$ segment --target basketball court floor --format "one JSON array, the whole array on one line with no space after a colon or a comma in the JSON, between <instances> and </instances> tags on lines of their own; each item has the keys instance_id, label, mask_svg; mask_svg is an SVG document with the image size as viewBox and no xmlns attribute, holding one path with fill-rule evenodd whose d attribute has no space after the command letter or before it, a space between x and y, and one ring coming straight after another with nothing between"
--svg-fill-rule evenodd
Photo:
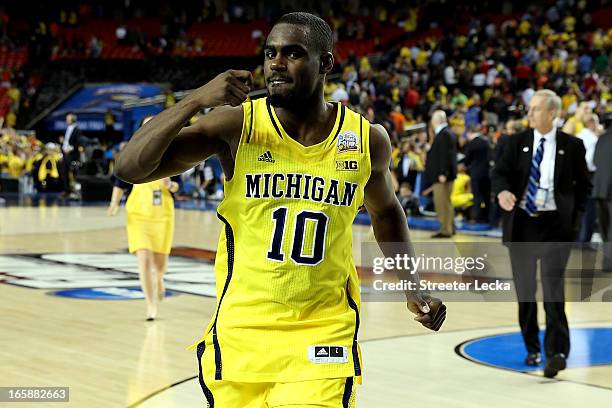
<instances>
[{"instance_id":1,"label":"basketball court floor","mask_svg":"<svg viewBox=\"0 0 612 408\"><path fill-rule=\"evenodd\" d=\"M110 407L200 407L206 405L198 384L195 352L186 349L200 338L215 307L212 261L221 225L213 211L177 210L175 238L165 286L172 294L161 303L157 321L145 323L145 304L138 289L137 259L128 253L123 210L115 217L107 217L105 206L60 206L41 203L36 206L0 206L0 386L70 386L70 403L45 403L39 406ZM552 380L543 378L541 370L530 371L522 363L524 353L518 332L517 305L511 302L449 302L447 321L439 333L431 333L414 321L402 302L363 302L360 335L363 354L364 382L358 389L358 407L365 408L432 406L449 407L545 407L612 406L612 303L598 302L567 303L566 308L572 331L572 351L568 368ZM374 240L370 226L354 225L354 248L358 264L360 243ZM453 240L490 242L499 240L458 234ZM429 232L411 231L414 241L428 241ZM544 324L544 313L540 305L540 322Z\"/></svg>"}]
</instances>

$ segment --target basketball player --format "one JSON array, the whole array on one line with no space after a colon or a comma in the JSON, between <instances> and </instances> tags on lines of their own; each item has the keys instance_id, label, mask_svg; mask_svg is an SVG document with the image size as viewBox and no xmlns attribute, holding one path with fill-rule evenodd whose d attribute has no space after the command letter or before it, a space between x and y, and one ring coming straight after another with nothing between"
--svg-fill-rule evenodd
<instances>
[{"instance_id":1,"label":"basketball player","mask_svg":"<svg viewBox=\"0 0 612 408\"><path fill-rule=\"evenodd\" d=\"M264 71L269 97L253 101L248 99L250 72L233 70L223 73L174 106L159 114L133 137L118 160L117 176L136 184L183 172L211 155L218 154L226 175L225 197L217 212L225 228L220 237L215 266L217 281L217 309L197 349L200 371L199 380L209 407L355 407L355 383L362 373L357 336L359 325L359 283L352 255L352 222L362 202L366 204L378 242L394 242L401 246L400 251L384 250L386 256L412 252L405 216L393 190L390 173L391 145L384 127L371 124L358 114L337 103L326 103L322 95L326 76L333 68L331 28L321 19L308 13L291 13L282 17L269 34L264 50ZM425 327L438 331L445 317L445 306L437 299L414 291L407 294L407 307ZM232 105L214 110L189 127L182 125L201 108ZM405 279L418 279L417 275L408 275Z\"/></svg>"}]
</instances>

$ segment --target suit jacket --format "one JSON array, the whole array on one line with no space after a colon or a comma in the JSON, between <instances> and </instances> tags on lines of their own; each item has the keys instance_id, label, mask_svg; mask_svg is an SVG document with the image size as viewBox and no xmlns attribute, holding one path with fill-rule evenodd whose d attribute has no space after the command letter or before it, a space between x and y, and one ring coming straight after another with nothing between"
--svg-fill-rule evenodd
<instances>
[{"instance_id":1,"label":"suit jacket","mask_svg":"<svg viewBox=\"0 0 612 408\"><path fill-rule=\"evenodd\" d=\"M585 159L585 149L581 140L557 130L556 137L556 150L554 174L554 197L556 206L561 218L563 234L561 238L565 241L573 241L591 186ZM495 195L504 190L512 192L516 197L517 201L513 210L509 212L502 210L503 242L513 242L513 223L515 213L527 187L533 153L534 129L528 129L509 138L501 158L495 165L492 174L492 187Z\"/></svg>"},{"instance_id":2,"label":"suit jacket","mask_svg":"<svg viewBox=\"0 0 612 408\"><path fill-rule=\"evenodd\" d=\"M72 146L76 151L80 145L80 140L82 136L82 133L78 126L75 126L70 134L69 145Z\"/></svg>"},{"instance_id":3,"label":"suit jacket","mask_svg":"<svg viewBox=\"0 0 612 408\"><path fill-rule=\"evenodd\" d=\"M436 135L427 156L425 166L425 178L428 183L436 183L439 175L445 175L448 181L452 181L456 178L457 170L457 140L455 136L447 126Z\"/></svg>"},{"instance_id":4,"label":"suit jacket","mask_svg":"<svg viewBox=\"0 0 612 408\"><path fill-rule=\"evenodd\" d=\"M607 132L599 137L595 150L594 157L594 163L596 167L596 171L593 180L593 188L592 197L598 199L612 201L612 130L608 130Z\"/></svg>"},{"instance_id":5,"label":"suit jacket","mask_svg":"<svg viewBox=\"0 0 612 408\"><path fill-rule=\"evenodd\" d=\"M494 161L497 162L501 157L509 139L511 136L506 134L502 134L500 138L498 140L495 146L494 153Z\"/></svg>"},{"instance_id":6,"label":"suit jacket","mask_svg":"<svg viewBox=\"0 0 612 408\"><path fill-rule=\"evenodd\" d=\"M408 171L404 173L403 162L404 158L409 158L407 153L404 153L400 155L397 167L395 169L398 181L400 183L409 179L409 173L414 170L409 167Z\"/></svg>"},{"instance_id":7,"label":"suit jacket","mask_svg":"<svg viewBox=\"0 0 612 408\"><path fill-rule=\"evenodd\" d=\"M466 146L464 151L465 155L464 163L465 163L469 170L469 174L472 179L488 179L489 175L489 164L490 146L487 140L484 136L478 136L469 142Z\"/></svg>"}]
</instances>

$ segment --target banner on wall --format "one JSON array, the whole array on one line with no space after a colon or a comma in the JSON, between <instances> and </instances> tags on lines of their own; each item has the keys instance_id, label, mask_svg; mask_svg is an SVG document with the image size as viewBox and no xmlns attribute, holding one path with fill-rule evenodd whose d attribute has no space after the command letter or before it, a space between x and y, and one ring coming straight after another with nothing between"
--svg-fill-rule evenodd
<instances>
[{"instance_id":1,"label":"banner on wall","mask_svg":"<svg viewBox=\"0 0 612 408\"><path fill-rule=\"evenodd\" d=\"M122 106L125 102L137 100L163 94L164 90L163 85L157 84L133 83L109 83L105 84L86 84L55 109L45 120L45 126L47 130L55 132L64 132L66 128L65 116L69 112L74 112L77 116L78 127L85 133L101 132L106 131L105 116L109 109L115 117L114 130L118 132L123 132L125 111Z\"/></svg>"}]
</instances>

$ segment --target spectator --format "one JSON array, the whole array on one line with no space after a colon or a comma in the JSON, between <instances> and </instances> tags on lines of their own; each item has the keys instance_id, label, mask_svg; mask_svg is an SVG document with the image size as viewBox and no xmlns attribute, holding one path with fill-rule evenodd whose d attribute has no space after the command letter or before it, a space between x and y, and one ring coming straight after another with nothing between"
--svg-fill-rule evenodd
<instances>
[{"instance_id":1,"label":"spectator","mask_svg":"<svg viewBox=\"0 0 612 408\"><path fill-rule=\"evenodd\" d=\"M584 101L579 104L577 109L575 115L569 118L563 127L564 132L572 135L576 135L581 132L584 127L584 121L586 117L592 114L592 108L590 102Z\"/></svg>"},{"instance_id":2,"label":"spectator","mask_svg":"<svg viewBox=\"0 0 612 408\"><path fill-rule=\"evenodd\" d=\"M400 184L398 199L407 217L410 216L420 216L421 212L419 206L419 201L417 197L413 194L410 184L406 182Z\"/></svg>"},{"instance_id":3,"label":"spectator","mask_svg":"<svg viewBox=\"0 0 612 408\"><path fill-rule=\"evenodd\" d=\"M433 238L449 238L455 233L453 208L451 204L451 198L452 182L456 178L457 166L456 158L457 150L457 141L455 136L448 127L445 111L438 110L432 113L431 128L434 133L434 139L427 156L425 167L425 175L427 182L433 185L433 199L437 217L440 223L440 230L431 237Z\"/></svg>"},{"instance_id":4,"label":"spectator","mask_svg":"<svg viewBox=\"0 0 612 408\"><path fill-rule=\"evenodd\" d=\"M479 223L488 223L489 219L490 195L489 161L490 149L490 145L487 139L479 132L477 127L473 126L468 129L467 134L468 142L464 149L465 158L464 162L468 169L468 173L470 177L470 183L474 204L472 208L471 220Z\"/></svg>"},{"instance_id":5,"label":"spectator","mask_svg":"<svg viewBox=\"0 0 612 408\"><path fill-rule=\"evenodd\" d=\"M603 251L602 270L608 272L612 272L612 159L612 130L609 130L599 138L596 147L593 160L596 170L593 182L593 190L592 197L596 200L601 229L603 244Z\"/></svg>"},{"instance_id":6,"label":"spectator","mask_svg":"<svg viewBox=\"0 0 612 408\"><path fill-rule=\"evenodd\" d=\"M62 178L64 182L64 187L63 194L69 197L72 193L72 185L74 177L73 170L74 162L80 162L80 158L79 149L81 142L82 135L77 123L77 117L74 113L70 112L66 114L66 130L64 135L61 139L63 157L61 167Z\"/></svg>"},{"instance_id":7,"label":"spectator","mask_svg":"<svg viewBox=\"0 0 612 408\"><path fill-rule=\"evenodd\" d=\"M466 172L466 167L464 163L460 162L457 167L457 178L454 180L451 195L451 202L454 209L463 215L468 218L470 214L463 214L471 211L469 210L475 205L473 200L474 196L471 190L471 178Z\"/></svg>"},{"instance_id":8,"label":"spectator","mask_svg":"<svg viewBox=\"0 0 612 408\"><path fill-rule=\"evenodd\" d=\"M583 117L583 123L584 127L576 136L581 139L585 147L585 158L589 174L589 179L592 183L596 168L593 160L594 158L595 149L598 139L598 134L599 120L596 114L591 113ZM588 198L586 203L585 210L582 220L580 231L578 238L578 242L584 244L589 244L595 227L597 214L595 198Z\"/></svg>"}]
</instances>

